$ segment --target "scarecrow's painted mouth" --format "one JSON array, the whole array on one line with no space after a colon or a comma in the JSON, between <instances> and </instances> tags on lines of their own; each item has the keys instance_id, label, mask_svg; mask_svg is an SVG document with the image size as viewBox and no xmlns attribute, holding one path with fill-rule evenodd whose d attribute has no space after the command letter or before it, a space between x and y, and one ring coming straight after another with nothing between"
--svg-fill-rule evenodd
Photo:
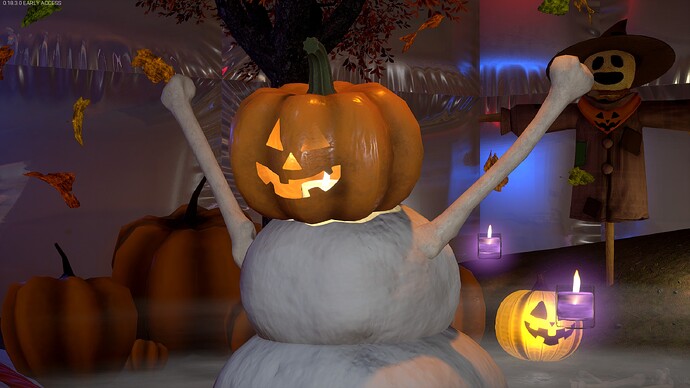
<instances>
[{"instance_id":1,"label":"scarecrow's painted mouth","mask_svg":"<svg viewBox=\"0 0 690 388\"><path fill-rule=\"evenodd\" d=\"M298 179L289 179L287 183L280 182L280 177L268 167L256 162L257 173L261 180L266 184L272 183L273 185L275 194L283 198L290 199L298 199L310 197L310 189L318 188L325 192L331 189L341 178L341 165L331 166L332 173L329 176L326 171L322 171L309 177Z\"/></svg>"},{"instance_id":2,"label":"scarecrow's painted mouth","mask_svg":"<svg viewBox=\"0 0 690 388\"><path fill-rule=\"evenodd\" d=\"M624 74L621 72L597 72L593 74L595 82L605 85L611 85L616 84L620 82L624 79Z\"/></svg>"},{"instance_id":3,"label":"scarecrow's painted mouth","mask_svg":"<svg viewBox=\"0 0 690 388\"><path fill-rule=\"evenodd\" d=\"M548 329L542 328L536 329L532 329L530 323L526 321L524 323L527 330L535 339L540 337L544 339L544 344L549 346L553 346L558 344L560 339L565 339L569 337L573 334L573 329L557 329L555 334L553 336L549 336Z\"/></svg>"}]
</instances>

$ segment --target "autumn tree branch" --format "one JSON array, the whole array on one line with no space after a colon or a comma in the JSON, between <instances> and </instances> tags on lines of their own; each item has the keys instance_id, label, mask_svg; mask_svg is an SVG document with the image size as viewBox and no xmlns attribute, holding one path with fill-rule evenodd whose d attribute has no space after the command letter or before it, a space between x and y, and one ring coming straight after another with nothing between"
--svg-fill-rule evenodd
<instances>
[{"instance_id":1,"label":"autumn tree branch","mask_svg":"<svg viewBox=\"0 0 690 388\"><path fill-rule=\"evenodd\" d=\"M254 62L271 79L269 73L273 66L275 47L271 39L273 32L273 26L268 14L267 10L256 2L240 0L216 0L216 4L218 11L218 16L223 22L228 31Z\"/></svg>"},{"instance_id":2,"label":"autumn tree branch","mask_svg":"<svg viewBox=\"0 0 690 388\"><path fill-rule=\"evenodd\" d=\"M322 32L319 36L319 39L326 49L328 53L339 44L360 15L366 0L343 0L334 10L328 18L323 23L324 28Z\"/></svg>"}]
</instances>

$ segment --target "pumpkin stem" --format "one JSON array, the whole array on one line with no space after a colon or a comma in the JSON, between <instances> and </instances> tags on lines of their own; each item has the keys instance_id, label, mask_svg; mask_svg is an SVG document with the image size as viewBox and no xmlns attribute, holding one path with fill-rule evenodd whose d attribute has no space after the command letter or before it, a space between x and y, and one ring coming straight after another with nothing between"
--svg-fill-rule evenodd
<instances>
[{"instance_id":1,"label":"pumpkin stem","mask_svg":"<svg viewBox=\"0 0 690 388\"><path fill-rule=\"evenodd\" d=\"M532 291L553 291L548 286L545 281L542 273L537 274L537 280L532 288Z\"/></svg>"},{"instance_id":2,"label":"pumpkin stem","mask_svg":"<svg viewBox=\"0 0 690 388\"><path fill-rule=\"evenodd\" d=\"M62 259L63 274L60 277L60 279L64 279L68 277L72 277L76 276L74 273L68 258L64 251L61 248L58 243L54 243L54 245L60 255Z\"/></svg>"},{"instance_id":3,"label":"pumpkin stem","mask_svg":"<svg viewBox=\"0 0 690 388\"><path fill-rule=\"evenodd\" d=\"M183 219L186 223L191 224L195 222L197 214L198 203L198 199L201 192L206 181L206 177L204 176L198 185L195 189L191 197L189 202Z\"/></svg>"},{"instance_id":4,"label":"pumpkin stem","mask_svg":"<svg viewBox=\"0 0 690 388\"><path fill-rule=\"evenodd\" d=\"M307 53L307 57L309 65L309 88L307 93L312 94L327 95L336 93L333 84L331 68L327 53L324 46L319 42L317 38L309 37L304 42L304 49Z\"/></svg>"}]
</instances>

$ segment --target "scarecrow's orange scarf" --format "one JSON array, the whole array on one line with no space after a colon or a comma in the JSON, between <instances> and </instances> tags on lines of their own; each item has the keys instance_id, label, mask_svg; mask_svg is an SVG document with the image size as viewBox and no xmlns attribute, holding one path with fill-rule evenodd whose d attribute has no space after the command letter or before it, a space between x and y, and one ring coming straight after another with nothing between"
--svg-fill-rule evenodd
<instances>
[{"instance_id":1,"label":"scarecrow's orange scarf","mask_svg":"<svg viewBox=\"0 0 690 388\"><path fill-rule=\"evenodd\" d=\"M607 134L619 127L623 123L634 113L641 103L641 99L637 93L632 93L618 100L610 102L601 102L587 96L583 96L578 103L578 108L585 118L596 128Z\"/></svg>"}]
</instances>

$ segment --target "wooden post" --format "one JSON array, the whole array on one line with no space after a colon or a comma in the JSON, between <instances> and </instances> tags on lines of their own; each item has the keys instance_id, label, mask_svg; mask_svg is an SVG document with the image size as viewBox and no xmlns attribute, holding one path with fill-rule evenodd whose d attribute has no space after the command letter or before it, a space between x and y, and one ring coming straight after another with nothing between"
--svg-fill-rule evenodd
<instances>
[{"instance_id":1,"label":"wooden post","mask_svg":"<svg viewBox=\"0 0 690 388\"><path fill-rule=\"evenodd\" d=\"M605 222L606 248L606 272L607 282L608 286L612 286L614 283L614 223L610 222Z\"/></svg>"}]
</instances>

